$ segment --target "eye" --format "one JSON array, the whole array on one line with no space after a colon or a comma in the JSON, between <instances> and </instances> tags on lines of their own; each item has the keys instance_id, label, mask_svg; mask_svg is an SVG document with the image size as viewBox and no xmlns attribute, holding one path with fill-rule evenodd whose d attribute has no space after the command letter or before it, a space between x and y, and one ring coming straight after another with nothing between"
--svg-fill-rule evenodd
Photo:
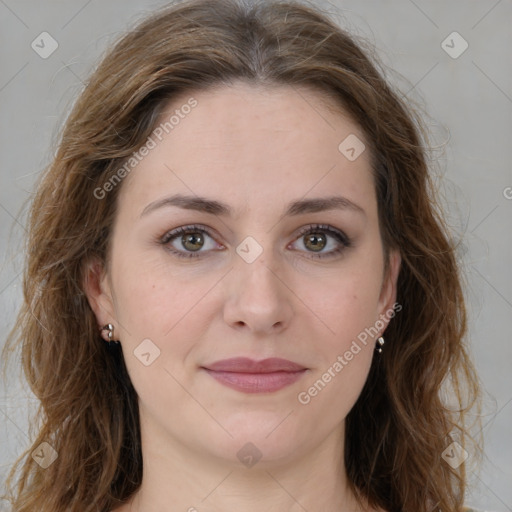
<instances>
[{"instance_id":1,"label":"eye","mask_svg":"<svg viewBox=\"0 0 512 512\"><path fill-rule=\"evenodd\" d=\"M188 258L195 258L199 257L201 252L207 252L215 247L215 243L205 244L206 238L213 239L209 229L204 226L195 225L180 227L166 234L160 241L163 245L167 246L168 250L179 257ZM206 251L201 251L202 247L206 247Z\"/></svg>"},{"instance_id":2,"label":"eye","mask_svg":"<svg viewBox=\"0 0 512 512\"><path fill-rule=\"evenodd\" d=\"M169 251L179 257L186 258L195 258L200 257L201 253L208 252L215 249L217 245L213 240L213 236L210 231L206 226L198 225L182 226L167 233L160 239L160 243L166 246ZM328 258L333 257L339 254L346 248L351 246L351 241L344 233L328 225L317 225L307 226L300 231L295 243L300 240L312 258ZM330 251L323 250L330 245L334 247ZM208 238L212 241L208 244Z\"/></svg>"},{"instance_id":3,"label":"eye","mask_svg":"<svg viewBox=\"0 0 512 512\"><path fill-rule=\"evenodd\" d=\"M344 233L328 225L317 225L307 226L300 231L298 241L300 240L303 246L311 253L309 257L318 258L328 258L333 257L339 254L346 248L351 247L351 241ZM330 245L333 249L326 251L322 250ZM329 238L334 239L329 245Z\"/></svg>"}]
</instances>

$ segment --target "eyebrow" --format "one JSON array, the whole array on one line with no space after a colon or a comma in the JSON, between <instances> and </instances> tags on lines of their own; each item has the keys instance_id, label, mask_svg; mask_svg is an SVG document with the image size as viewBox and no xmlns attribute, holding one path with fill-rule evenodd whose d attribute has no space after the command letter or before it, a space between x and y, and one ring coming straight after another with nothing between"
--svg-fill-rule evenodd
<instances>
[{"instance_id":1,"label":"eyebrow","mask_svg":"<svg viewBox=\"0 0 512 512\"><path fill-rule=\"evenodd\" d=\"M164 207L175 206L184 209L198 211L218 216L231 216L234 210L228 205L222 202L215 200L197 196L189 196L177 194L169 197L154 201L145 207L140 216L144 216L153 211ZM329 196L331 197L319 198L303 199L290 202L287 207L284 216L294 216L336 209L353 211L366 216L365 211L358 205L346 198L341 196Z\"/></svg>"}]
</instances>

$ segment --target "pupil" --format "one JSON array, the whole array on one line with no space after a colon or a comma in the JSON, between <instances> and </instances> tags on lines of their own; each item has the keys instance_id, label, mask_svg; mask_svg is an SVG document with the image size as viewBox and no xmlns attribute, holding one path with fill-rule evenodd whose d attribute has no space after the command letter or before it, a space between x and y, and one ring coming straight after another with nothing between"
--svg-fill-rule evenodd
<instances>
[{"instance_id":1,"label":"pupil","mask_svg":"<svg viewBox=\"0 0 512 512\"><path fill-rule=\"evenodd\" d=\"M318 251L324 248L325 244L325 239L324 235L320 235L312 234L307 236L307 242L313 243L312 244L312 248L314 251ZM319 242L320 239L320 244Z\"/></svg>"},{"instance_id":2,"label":"pupil","mask_svg":"<svg viewBox=\"0 0 512 512\"><path fill-rule=\"evenodd\" d=\"M185 241L183 244L185 247L191 250L195 251L200 249L202 245L202 236L197 234L189 234L185 236ZM201 244L201 246L197 247L198 246L194 247L194 244ZM187 246L188 243L192 244L192 247Z\"/></svg>"}]
</instances>

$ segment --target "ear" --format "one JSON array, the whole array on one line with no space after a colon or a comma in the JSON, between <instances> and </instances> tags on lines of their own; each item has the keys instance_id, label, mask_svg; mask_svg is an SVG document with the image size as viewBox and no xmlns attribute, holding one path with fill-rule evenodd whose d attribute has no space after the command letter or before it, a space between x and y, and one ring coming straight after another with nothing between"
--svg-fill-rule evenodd
<instances>
[{"instance_id":1,"label":"ear","mask_svg":"<svg viewBox=\"0 0 512 512\"><path fill-rule=\"evenodd\" d=\"M386 275L384 277L381 289L379 301L379 312L381 319L386 323L385 328L389 322L389 312L394 310L393 306L396 302L398 277L401 265L401 256L398 250L395 249L390 251L389 259L389 263Z\"/></svg>"},{"instance_id":2,"label":"ear","mask_svg":"<svg viewBox=\"0 0 512 512\"><path fill-rule=\"evenodd\" d=\"M95 315L98 325L99 331L105 325L109 323L114 323L116 318L112 296L111 288L107 273L102 262L95 258L86 264L83 281L83 288L88 300L89 304ZM101 333L105 340L108 341L106 334Z\"/></svg>"}]
</instances>

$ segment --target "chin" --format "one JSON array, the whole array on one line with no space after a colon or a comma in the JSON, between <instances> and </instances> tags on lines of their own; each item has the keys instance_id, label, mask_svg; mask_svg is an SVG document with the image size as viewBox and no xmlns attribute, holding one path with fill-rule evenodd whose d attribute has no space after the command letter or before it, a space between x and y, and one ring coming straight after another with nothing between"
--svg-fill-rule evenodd
<instances>
[{"instance_id":1,"label":"chin","mask_svg":"<svg viewBox=\"0 0 512 512\"><path fill-rule=\"evenodd\" d=\"M211 445L205 448L215 452L215 456L234 463L238 466L243 465L250 467L257 464L260 469L269 468L278 464L285 464L295 459L298 455L298 450L303 450L311 439L311 432L304 432L305 424L299 425L296 417L290 414L292 407L280 413L251 412L244 415L238 414L230 420L224 415L223 425L232 437L220 428L205 434L202 438L211 440Z\"/></svg>"}]
</instances>

